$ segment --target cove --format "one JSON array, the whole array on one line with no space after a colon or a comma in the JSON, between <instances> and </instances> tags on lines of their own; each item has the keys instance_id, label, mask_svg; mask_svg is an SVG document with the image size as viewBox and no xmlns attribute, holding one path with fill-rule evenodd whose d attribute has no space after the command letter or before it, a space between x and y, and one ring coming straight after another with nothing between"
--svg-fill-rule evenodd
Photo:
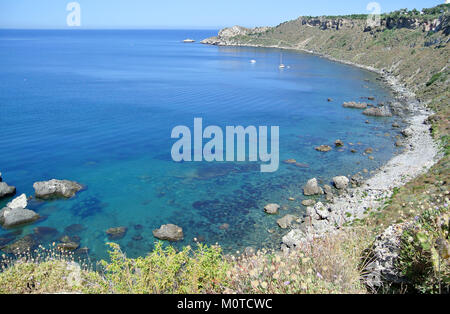
<instances>
[{"instance_id":1,"label":"cove","mask_svg":"<svg viewBox=\"0 0 450 314\"><path fill-rule=\"evenodd\" d=\"M225 252L243 251L247 247L279 248L284 231L275 223L280 216L268 216L263 209L267 203L281 204L280 215L291 214L299 216L304 213L302 186L311 178L316 177L321 185L328 184L334 176L361 173L366 177L401 150L393 144L399 131L391 127L394 122L403 125L400 117L381 118L365 117L360 110L341 107L344 102L363 100L374 105L391 102L391 92L377 80L376 74L302 53L284 51L282 60L290 69L279 70L280 49L220 47L180 43L183 38L203 39L216 34L218 30L126 31L0 30L0 149L0 168L4 181L17 187L17 195L34 196L33 183L54 178L72 180L82 184L87 188L70 200L30 201L28 206L42 217L38 222L11 230L0 230L0 238L16 241L28 235L43 245L57 243L66 235L76 238L93 261L107 257L107 230L112 227L127 227L123 237L115 240L130 257L147 255L156 240L151 232L164 224L175 224L183 228L184 240L171 244L178 248L200 242L209 244L220 243ZM170 153L174 140L170 138L173 127L179 125L190 126L196 117L225 131L227 126L279 126L279 169L275 172L261 173L261 162L174 162ZM330 145L333 149L325 154L314 149L321 145ZM51 228L46 236L35 232L38 227ZM338 139L345 143L341 148L333 145ZM9 199L0 199L0 208L6 205ZM372 148L371 160L363 151ZM294 159L296 163L284 163ZM368 96L376 99L367 101Z\"/></svg>"}]
</instances>

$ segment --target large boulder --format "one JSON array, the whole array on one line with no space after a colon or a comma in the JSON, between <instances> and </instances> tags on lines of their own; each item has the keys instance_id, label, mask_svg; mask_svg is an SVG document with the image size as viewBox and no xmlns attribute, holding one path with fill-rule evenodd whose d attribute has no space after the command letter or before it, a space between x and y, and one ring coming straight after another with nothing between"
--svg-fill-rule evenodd
<instances>
[{"instance_id":1,"label":"large boulder","mask_svg":"<svg viewBox=\"0 0 450 314\"><path fill-rule=\"evenodd\" d=\"M27 235L22 238L10 244L3 248L2 247L2 251L8 254L23 254L28 252L37 246L37 243L32 235Z\"/></svg>"},{"instance_id":2,"label":"large boulder","mask_svg":"<svg viewBox=\"0 0 450 314\"><path fill-rule=\"evenodd\" d=\"M7 204L7 207L3 208L0 212L0 223L4 228L8 228L33 222L41 217L35 212L31 210L25 208L27 205L27 199L25 194L22 195L16 198L12 201Z\"/></svg>"},{"instance_id":3,"label":"large boulder","mask_svg":"<svg viewBox=\"0 0 450 314\"><path fill-rule=\"evenodd\" d=\"M346 189L348 187L349 183L349 179L347 177L343 176L338 176L333 178L333 182L336 188L339 189Z\"/></svg>"},{"instance_id":4,"label":"large boulder","mask_svg":"<svg viewBox=\"0 0 450 314\"><path fill-rule=\"evenodd\" d=\"M5 228L9 228L33 222L41 217L35 212L31 210L24 208L16 208L12 209L8 207L4 207L0 212L0 224Z\"/></svg>"},{"instance_id":5,"label":"large boulder","mask_svg":"<svg viewBox=\"0 0 450 314\"><path fill-rule=\"evenodd\" d=\"M53 179L49 181L37 182L32 185L35 190L35 194L36 198L44 199L63 198L68 198L72 197L79 191L84 187L78 183L73 181L65 180L59 180Z\"/></svg>"},{"instance_id":6,"label":"large boulder","mask_svg":"<svg viewBox=\"0 0 450 314\"><path fill-rule=\"evenodd\" d=\"M26 208L28 204L26 195L24 194L23 194L18 197L17 197L6 205L8 207L13 209L16 208Z\"/></svg>"},{"instance_id":7,"label":"large boulder","mask_svg":"<svg viewBox=\"0 0 450 314\"><path fill-rule=\"evenodd\" d=\"M323 194L323 190L318 184L318 182L316 178L313 178L309 180L303 189L304 195L308 196L315 195Z\"/></svg>"},{"instance_id":8,"label":"large boulder","mask_svg":"<svg viewBox=\"0 0 450 314\"><path fill-rule=\"evenodd\" d=\"M271 215L277 214L280 207L280 205L276 204L268 204L264 207L264 211L268 214L272 214Z\"/></svg>"},{"instance_id":9,"label":"large boulder","mask_svg":"<svg viewBox=\"0 0 450 314\"><path fill-rule=\"evenodd\" d=\"M0 182L0 199L4 197L6 197L14 195L16 191L16 189L14 186L10 186L4 182Z\"/></svg>"},{"instance_id":10,"label":"large boulder","mask_svg":"<svg viewBox=\"0 0 450 314\"><path fill-rule=\"evenodd\" d=\"M161 240L176 241L182 240L184 236L182 228L178 226L171 224L165 224L167 225L163 225L158 229L153 230L153 235L157 238Z\"/></svg>"}]
</instances>

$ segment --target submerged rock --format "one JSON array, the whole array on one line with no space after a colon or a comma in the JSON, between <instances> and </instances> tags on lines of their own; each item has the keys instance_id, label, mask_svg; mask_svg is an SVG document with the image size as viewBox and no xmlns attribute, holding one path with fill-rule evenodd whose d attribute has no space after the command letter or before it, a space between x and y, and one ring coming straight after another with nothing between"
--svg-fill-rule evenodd
<instances>
[{"instance_id":1,"label":"submerged rock","mask_svg":"<svg viewBox=\"0 0 450 314\"><path fill-rule=\"evenodd\" d=\"M63 242L65 243L60 243L57 245L57 249L61 251L74 251L79 248L79 243L75 242Z\"/></svg>"},{"instance_id":2,"label":"submerged rock","mask_svg":"<svg viewBox=\"0 0 450 314\"><path fill-rule=\"evenodd\" d=\"M76 234L85 230L86 228L81 224L73 224L68 226L64 229L65 233L66 233L70 235Z\"/></svg>"},{"instance_id":3,"label":"submerged rock","mask_svg":"<svg viewBox=\"0 0 450 314\"><path fill-rule=\"evenodd\" d=\"M12 196L13 195L16 193L16 189L14 186L10 186L4 182L1 182L0 180L0 199L4 197Z\"/></svg>"},{"instance_id":4,"label":"submerged rock","mask_svg":"<svg viewBox=\"0 0 450 314\"><path fill-rule=\"evenodd\" d=\"M284 217L277 220L277 224L278 224L280 228L285 229L289 228L294 221L298 220L298 217L289 214L285 216Z\"/></svg>"},{"instance_id":5,"label":"submerged rock","mask_svg":"<svg viewBox=\"0 0 450 314\"><path fill-rule=\"evenodd\" d=\"M333 178L333 182L336 188L339 189L345 189L347 188L349 183L349 179L347 177L343 176L338 176Z\"/></svg>"},{"instance_id":6,"label":"submerged rock","mask_svg":"<svg viewBox=\"0 0 450 314\"><path fill-rule=\"evenodd\" d=\"M182 228L173 224L165 224L167 225L163 225L158 229L153 230L153 235L157 238L161 240L176 241L182 240L184 236Z\"/></svg>"},{"instance_id":7,"label":"submerged rock","mask_svg":"<svg viewBox=\"0 0 450 314\"><path fill-rule=\"evenodd\" d=\"M361 109L366 109L367 107L367 103L359 103L355 102L351 101L353 102L344 102L342 106L346 108Z\"/></svg>"},{"instance_id":8,"label":"submerged rock","mask_svg":"<svg viewBox=\"0 0 450 314\"><path fill-rule=\"evenodd\" d=\"M11 244L3 248L2 251L8 254L21 254L25 253L30 250L31 250L36 247L37 244L32 235L27 235L22 238Z\"/></svg>"},{"instance_id":9,"label":"submerged rock","mask_svg":"<svg viewBox=\"0 0 450 314\"><path fill-rule=\"evenodd\" d=\"M73 181L52 179L48 181L37 182L32 185L35 190L35 194L36 198L46 199L59 198L68 198L72 197L79 191L83 188L79 183Z\"/></svg>"},{"instance_id":10,"label":"submerged rock","mask_svg":"<svg viewBox=\"0 0 450 314\"><path fill-rule=\"evenodd\" d=\"M343 147L344 146L344 142L341 140L336 140L335 142L335 146L338 147Z\"/></svg>"},{"instance_id":11,"label":"submerged rock","mask_svg":"<svg viewBox=\"0 0 450 314\"><path fill-rule=\"evenodd\" d=\"M225 223L220 226L219 227L220 230L228 230L230 226L228 223Z\"/></svg>"},{"instance_id":12,"label":"submerged rock","mask_svg":"<svg viewBox=\"0 0 450 314\"><path fill-rule=\"evenodd\" d=\"M264 207L264 211L268 214L277 214L279 209L280 209L280 205L276 204L268 204Z\"/></svg>"},{"instance_id":13,"label":"submerged rock","mask_svg":"<svg viewBox=\"0 0 450 314\"><path fill-rule=\"evenodd\" d=\"M106 235L107 233L109 239L112 240L122 239L125 235L127 231L127 228L125 227L112 227L114 228L110 228L106 231Z\"/></svg>"},{"instance_id":14,"label":"submerged rock","mask_svg":"<svg viewBox=\"0 0 450 314\"><path fill-rule=\"evenodd\" d=\"M294 159L287 159L289 160L285 160L284 163L287 164L295 164L297 161Z\"/></svg>"},{"instance_id":15,"label":"submerged rock","mask_svg":"<svg viewBox=\"0 0 450 314\"><path fill-rule=\"evenodd\" d=\"M332 148L328 145L321 145L315 148L317 151L324 152L328 152L332 150Z\"/></svg>"},{"instance_id":16,"label":"submerged rock","mask_svg":"<svg viewBox=\"0 0 450 314\"><path fill-rule=\"evenodd\" d=\"M318 184L318 182L316 178L313 178L309 180L303 189L304 195L309 196L314 195L323 194L323 191Z\"/></svg>"},{"instance_id":17,"label":"submerged rock","mask_svg":"<svg viewBox=\"0 0 450 314\"><path fill-rule=\"evenodd\" d=\"M46 239L55 237L59 234L58 233L57 229L50 227L41 226L39 227L35 227L33 230L36 237L40 239Z\"/></svg>"},{"instance_id":18,"label":"submerged rock","mask_svg":"<svg viewBox=\"0 0 450 314\"><path fill-rule=\"evenodd\" d=\"M370 148L365 149L364 153L367 154L372 154L373 152L373 148L372 148L368 147Z\"/></svg>"}]
</instances>

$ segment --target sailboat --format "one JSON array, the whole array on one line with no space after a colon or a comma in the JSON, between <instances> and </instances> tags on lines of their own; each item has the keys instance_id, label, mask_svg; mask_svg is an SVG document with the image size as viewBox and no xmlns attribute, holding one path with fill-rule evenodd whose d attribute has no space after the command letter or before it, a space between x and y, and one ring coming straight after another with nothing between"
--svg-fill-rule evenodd
<instances>
[{"instance_id":1,"label":"sailboat","mask_svg":"<svg viewBox=\"0 0 450 314\"><path fill-rule=\"evenodd\" d=\"M283 55L281 52L280 57L280 63L279 67L280 69L284 69L286 67L283 63Z\"/></svg>"}]
</instances>

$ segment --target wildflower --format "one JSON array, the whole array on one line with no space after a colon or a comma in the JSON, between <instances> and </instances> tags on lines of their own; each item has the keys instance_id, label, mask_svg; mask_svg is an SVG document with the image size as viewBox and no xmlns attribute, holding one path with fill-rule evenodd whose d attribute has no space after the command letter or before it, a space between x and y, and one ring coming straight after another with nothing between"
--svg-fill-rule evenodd
<instances>
[{"instance_id":1,"label":"wildflower","mask_svg":"<svg viewBox=\"0 0 450 314\"><path fill-rule=\"evenodd\" d=\"M253 280L255 281L251 281L251 284L252 288L256 289L258 287L259 283L257 280Z\"/></svg>"},{"instance_id":2,"label":"wildflower","mask_svg":"<svg viewBox=\"0 0 450 314\"><path fill-rule=\"evenodd\" d=\"M261 285L263 289L266 289L268 285L266 282L262 282Z\"/></svg>"},{"instance_id":3,"label":"wildflower","mask_svg":"<svg viewBox=\"0 0 450 314\"><path fill-rule=\"evenodd\" d=\"M323 277L318 271L317 273L317 277L321 279L323 279Z\"/></svg>"},{"instance_id":4,"label":"wildflower","mask_svg":"<svg viewBox=\"0 0 450 314\"><path fill-rule=\"evenodd\" d=\"M284 284L286 286L288 286L290 283L290 281L285 281Z\"/></svg>"}]
</instances>

